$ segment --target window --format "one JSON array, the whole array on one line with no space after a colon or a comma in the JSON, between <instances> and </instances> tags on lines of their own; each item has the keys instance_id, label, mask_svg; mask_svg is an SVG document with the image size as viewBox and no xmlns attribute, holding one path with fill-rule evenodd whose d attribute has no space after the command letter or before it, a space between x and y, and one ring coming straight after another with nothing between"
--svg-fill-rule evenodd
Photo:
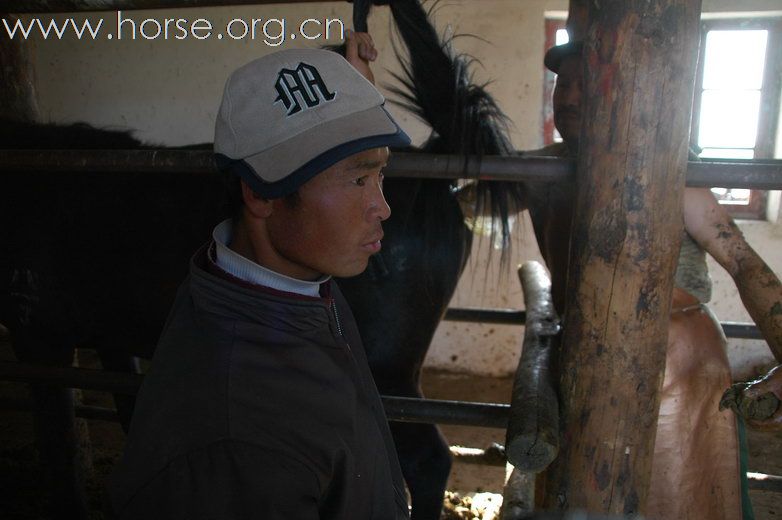
<instances>
[{"instance_id":1,"label":"window","mask_svg":"<svg viewBox=\"0 0 782 520\"><path fill-rule=\"evenodd\" d=\"M780 65L782 43L780 18L748 18L744 19L712 19L702 21L702 35L694 101L691 134L691 142L701 158L740 159L762 159L773 158L779 111L780 83ZM764 217L766 193L760 190L713 188L715 195L734 217L759 219Z\"/></svg>"},{"instance_id":2,"label":"window","mask_svg":"<svg viewBox=\"0 0 782 520\"><path fill-rule=\"evenodd\" d=\"M740 159L768 159L774 157L780 110L780 92L782 88L782 19L776 17L756 18L707 19L702 21L702 33L692 117L691 142L702 158L733 160ZM715 195L735 218L764 218L766 193L758 190L713 188ZM545 146L561 140L554 126L551 100L556 76L547 69L544 78L543 138ZM547 18L545 22L546 50L553 46L567 42L564 19Z\"/></svg>"}]
</instances>

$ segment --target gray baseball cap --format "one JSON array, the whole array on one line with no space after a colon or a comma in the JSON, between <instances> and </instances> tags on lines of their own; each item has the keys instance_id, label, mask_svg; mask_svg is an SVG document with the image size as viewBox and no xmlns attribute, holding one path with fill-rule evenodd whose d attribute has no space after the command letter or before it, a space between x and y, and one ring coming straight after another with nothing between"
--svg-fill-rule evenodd
<instances>
[{"instance_id":1,"label":"gray baseball cap","mask_svg":"<svg viewBox=\"0 0 782 520\"><path fill-rule=\"evenodd\" d=\"M340 55L332 51L317 49L294 49L277 52L255 60L238 69L228 78L216 122L214 149L218 167L230 170L242 177L255 192L266 198L277 198L293 193L306 181L346 157L371 148L408 146L411 141L384 108L385 99L363 76Z\"/></svg>"}]
</instances>

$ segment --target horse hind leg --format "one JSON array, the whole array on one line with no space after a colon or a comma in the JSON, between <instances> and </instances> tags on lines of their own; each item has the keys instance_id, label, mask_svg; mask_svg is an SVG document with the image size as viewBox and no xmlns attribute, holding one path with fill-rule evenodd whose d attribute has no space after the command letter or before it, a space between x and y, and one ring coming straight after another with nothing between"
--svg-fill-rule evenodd
<instances>
[{"instance_id":1,"label":"horse hind leg","mask_svg":"<svg viewBox=\"0 0 782 520\"><path fill-rule=\"evenodd\" d=\"M449 446L438 428L432 424L423 424L391 422L390 425L404 477L410 492L412 503L412 520L437 520L441 517L444 495L452 463Z\"/></svg>"}]
</instances>

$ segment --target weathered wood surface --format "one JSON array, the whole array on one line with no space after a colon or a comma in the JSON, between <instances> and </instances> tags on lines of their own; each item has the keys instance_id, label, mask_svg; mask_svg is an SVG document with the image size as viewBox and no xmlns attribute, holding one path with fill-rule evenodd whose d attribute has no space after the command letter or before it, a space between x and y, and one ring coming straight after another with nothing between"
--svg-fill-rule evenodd
<instances>
[{"instance_id":1,"label":"weathered wood surface","mask_svg":"<svg viewBox=\"0 0 782 520\"><path fill-rule=\"evenodd\" d=\"M503 492L503 500L499 520L522 520L528 518L535 511L535 482L536 476L534 473L523 471L517 468L513 468L507 479Z\"/></svg>"},{"instance_id":2,"label":"weathered wood surface","mask_svg":"<svg viewBox=\"0 0 782 520\"><path fill-rule=\"evenodd\" d=\"M585 39L589 20L589 0L570 0L569 5L567 22L566 23L566 28L571 41L582 41Z\"/></svg>"},{"instance_id":3,"label":"weathered wood surface","mask_svg":"<svg viewBox=\"0 0 782 520\"><path fill-rule=\"evenodd\" d=\"M4 36L0 40L0 100L0 118L21 121L34 121L38 119L38 108L33 79L33 72L29 52L29 46L21 39L11 39ZM16 17L0 11L0 18L4 18L11 24L15 23Z\"/></svg>"},{"instance_id":4,"label":"weathered wood surface","mask_svg":"<svg viewBox=\"0 0 782 520\"><path fill-rule=\"evenodd\" d=\"M660 390L662 384L674 267L682 233L682 198L687 157L687 135L693 88L700 8L700 0L607 0L589 3L589 26L584 49L585 97L577 174L578 191L573 229L561 366L561 410L563 417L563 437L559 456L546 474L544 508L583 509L594 513L627 514L644 513L648 492Z\"/></svg>"},{"instance_id":5,"label":"weathered wood surface","mask_svg":"<svg viewBox=\"0 0 782 520\"><path fill-rule=\"evenodd\" d=\"M551 295L551 282L543 265L535 261L524 263L518 272L523 288L526 316L525 330L521 356L514 379L510 415L506 437L506 454L509 462L519 470L535 474L544 470L557 456L559 445L559 406L553 378L552 360L553 338L559 331L559 321L556 315Z\"/></svg>"}]
</instances>

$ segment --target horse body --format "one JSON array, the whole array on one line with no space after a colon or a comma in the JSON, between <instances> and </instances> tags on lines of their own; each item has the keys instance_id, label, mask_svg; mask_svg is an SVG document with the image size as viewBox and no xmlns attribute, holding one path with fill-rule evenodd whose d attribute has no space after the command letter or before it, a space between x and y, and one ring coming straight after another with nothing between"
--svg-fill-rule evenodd
<instances>
[{"instance_id":1,"label":"horse body","mask_svg":"<svg viewBox=\"0 0 782 520\"><path fill-rule=\"evenodd\" d=\"M384 223L385 235L383 249L371 259L368 269L357 277L339 280L340 287L350 304L357 321L377 387L383 395L422 397L419 381L421 369L431 340L452 296L468 255L471 242L470 231L464 224L458 203L451 193L449 182L396 179L389 179L384 190L392 212L391 218ZM449 447L435 425L390 422L404 477L411 493L413 518L439 518L445 488L451 465Z\"/></svg>"},{"instance_id":2,"label":"horse body","mask_svg":"<svg viewBox=\"0 0 782 520\"><path fill-rule=\"evenodd\" d=\"M220 214L219 179L206 176L195 181L189 174L92 173L73 175L65 173L38 172L29 175L13 174L0 175L0 192L8 194L0 205L3 220L9 224L0 229L0 239L8 250L1 261L2 319L13 330L35 330L38 335L52 331L71 352L74 347L93 347L100 351L111 350L119 341L128 345L122 351L149 358L178 285L187 273L187 259L197 247L208 239L209 231ZM36 126L4 122L3 147L24 148L24 143L35 142L39 149L49 148L100 149L116 147L118 133L91 129L83 135L79 145L73 141L74 135L84 131L84 127ZM142 148L138 141L127 137L120 143L123 148Z\"/></svg>"},{"instance_id":3,"label":"horse body","mask_svg":"<svg viewBox=\"0 0 782 520\"><path fill-rule=\"evenodd\" d=\"M426 179L405 180L389 179L384 189L393 213L384 226L386 233L383 250L371 260L368 270L355 278L340 281L340 285L356 317L374 378L381 394L421 398L420 371L432 338L453 294L470 252L472 237L457 199L456 182ZM392 90L405 101L404 106L432 127L432 135L420 149L426 152L468 155L507 154L512 150L504 117L488 93L472 81L469 58L455 54L447 41L441 41L418 0L392 0L390 6L399 34L407 50L407 58L400 58L404 73L398 79L403 87ZM411 495L413 520L435 520L439 518L451 463L449 448L437 426L429 424L390 423L403 473ZM523 205L523 189L516 183L478 183L474 187L474 214L489 214L501 222L503 244L509 235L508 216Z\"/></svg>"}]
</instances>

